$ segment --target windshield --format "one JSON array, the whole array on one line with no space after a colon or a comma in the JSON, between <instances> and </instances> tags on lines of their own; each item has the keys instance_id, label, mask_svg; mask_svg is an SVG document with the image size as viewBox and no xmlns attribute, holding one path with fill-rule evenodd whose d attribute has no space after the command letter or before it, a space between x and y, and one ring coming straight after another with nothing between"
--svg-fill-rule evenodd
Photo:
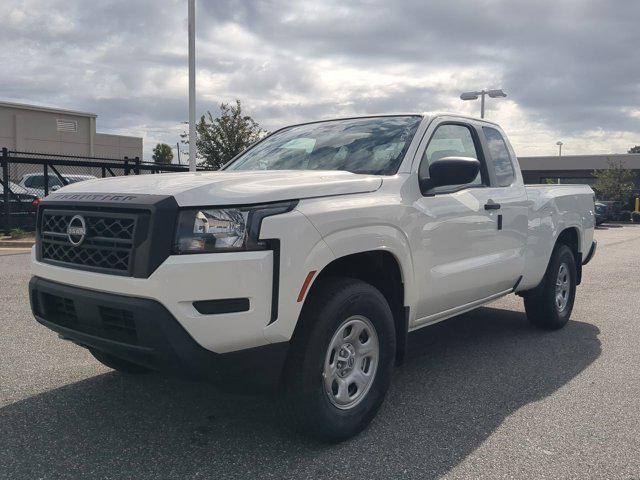
<instances>
[{"instance_id":1,"label":"windshield","mask_svg":"<svg viewBox=\"0 0 640 480\"><path fill-rule=\"evenodd\" d=\"M377 117L321 122L291 127L277 132L255 145L225 169L229 170L345 170L350 172L386 175L395 173L421 120L420 116L397 116L393 117Z\"/></svg>"}]
</instances>

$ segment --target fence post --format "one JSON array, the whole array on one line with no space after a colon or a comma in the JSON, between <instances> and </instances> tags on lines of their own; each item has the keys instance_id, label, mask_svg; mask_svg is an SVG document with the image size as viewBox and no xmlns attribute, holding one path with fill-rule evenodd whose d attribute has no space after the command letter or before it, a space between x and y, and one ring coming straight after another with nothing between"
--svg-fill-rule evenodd
<instances>
[{"instance_id":1,"label":"fence post","mask_svg":"<svg viewBox=\"0 0 640 480\"><path fill-rule=\"evenodd\" d=\"M125 156L124 159L124 175L129 175L129 160L127 156Z\"/></svg>"},{"instance_id":2,"label":"fence post","mask_svg":"<svg viewBox=\"0 0 640 480\"><path fill-rule=\"evenodd\" d=\"M49 192L49 185L48 176L49 178L48 171L48 165L46 162L43 167L44 179L44 197L48 196Z\"/></svg>"},{"instance_id":3,"label":"fence post","mask_svg":"<svg viewBox=\"0 0 640 480\"><path fill-rule=\"evenodd\" d=\"M2 166L3 188L4 213L5 221L5 234L9 236L11 229L11 213L9 199L9 176L8 163L9 157L8 150L5 146L2 149L2 161L1 159Z\"/></svg>"},{"instance_id":4,"label":"fence post","mask_svg":"<svg viewBox=\"0 0 640 480\"><path fill-rule=\"evenodd\" d=\"M136 175L139 175L140 173L140 159L137 155L134 159L135 165L135 169L134 171Z\"/></svg>"},{"instance_id":5,"label":"fence post","mask_svg":"<svg viewBox=\"0 0 640 480\"><path fill-rule=\"evenodd\" d=\"M102 178L105 178L106 174L106 170L104 166L101 169Z\"/></svg>"}]
</instances>

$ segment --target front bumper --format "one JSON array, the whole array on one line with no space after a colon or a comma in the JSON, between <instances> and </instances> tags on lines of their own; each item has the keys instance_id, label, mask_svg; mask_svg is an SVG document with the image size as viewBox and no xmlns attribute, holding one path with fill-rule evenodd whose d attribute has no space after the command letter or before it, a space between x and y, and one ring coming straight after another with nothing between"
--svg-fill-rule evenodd
<instances>
[{"instance_id":1,"label":"front bumper","mask_svg":"<svg viewBox=\"0 0 640 480\"><path fill-rule=\"evenodd\" d=\"M165 308L200 346L215 353L225 353L261 346L273 342L266 339L264 331L271 319L273 298L273 250L260 251L169 256L148 278L125 277L73 269L42 263L32 256L32 273L36 276L50 281L112 295L119 295L154 300ZM246 311L209 314L197 310L193 303L239 298L248 299L250 308Z\"/></svg>"},{"instance_id":2,"label":"front bumper","mask_svg":"<svg viewBox=\"0 0 640 480\"><path fill-rule=\"evenodd\" d=\"M39 322L65 338L85 347L99 350L148 368L198 378L204 378L234 389L245 387L267 389L277 385L287 354L289 342L281 342L224 354L217 354L200 346L165 307L155 300L95 291L51 281L33 276L29 286L31 305L34 315Z\"/></svg>"}]
</instances>

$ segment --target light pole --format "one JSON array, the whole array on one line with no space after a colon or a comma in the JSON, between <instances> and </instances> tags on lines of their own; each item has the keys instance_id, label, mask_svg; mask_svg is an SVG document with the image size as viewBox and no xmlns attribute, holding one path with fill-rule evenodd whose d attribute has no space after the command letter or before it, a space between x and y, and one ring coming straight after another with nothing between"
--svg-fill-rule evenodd
<instances>
[{"instance_id":1,"label":"light pole","mask_svg":"<svg viewBox=\"0 0 640 480\"><path fill-rule=\"evenodd\" d=\"M477 100L480 96L481 102L481 118L484 118L485 104L485 96L492 98L507 97L506 93L504 93L502 89L494 89L490 90L485 90L469 92L465 92L460 95L460 99L464 101L473 100Z\"/></svg>"},{"instance_id":2,"label":"light pole","mask_svg":"<svg viewBox=\"0 0 640 480\"><path fill-rule=\"evenodd\" d=\"M195 117L195 110L196 106L195 101L195 15L195 0L188 0L188 54L189 76L189 171L196 171L196 140Z\"/></svg>"},{"instance_id":3,"label":"light pole","mask_svg":"<svg viewBox=\"0 0 640 480\"><path fill-rule=\"evenodd\" d=\"M558 156L561 157L562 155L562 150L563 142L561 141L559 141L555 144L559 147L559 151Z\"/></svg>"}]
</instances>

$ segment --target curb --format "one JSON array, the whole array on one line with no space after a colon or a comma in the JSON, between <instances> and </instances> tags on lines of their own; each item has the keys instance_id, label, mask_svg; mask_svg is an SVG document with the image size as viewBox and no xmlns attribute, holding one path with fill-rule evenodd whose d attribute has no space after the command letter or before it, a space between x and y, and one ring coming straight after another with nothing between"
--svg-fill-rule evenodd
<instances>
[{"instance_id":1,"label":"curb","mask_svg":"<svg viewBox=\"0 0 640 480\"><path fill-rule=\"evenodd\" d=\"M0 241L0 248L30 248L34 245L35 241L13 241L9 240L7 241Z\"/></svg>"},{"instance_id":2,"label":"curb","mask_svg":"<svg viewBox=\"0 0 640 480\"><path fill-rule=\"evenodd\" d=\"M30 249L20 248L0 248L0 258L7 256L22 255L26 255L30 254L31 250Z\"/></svg>"}]
</instances>

